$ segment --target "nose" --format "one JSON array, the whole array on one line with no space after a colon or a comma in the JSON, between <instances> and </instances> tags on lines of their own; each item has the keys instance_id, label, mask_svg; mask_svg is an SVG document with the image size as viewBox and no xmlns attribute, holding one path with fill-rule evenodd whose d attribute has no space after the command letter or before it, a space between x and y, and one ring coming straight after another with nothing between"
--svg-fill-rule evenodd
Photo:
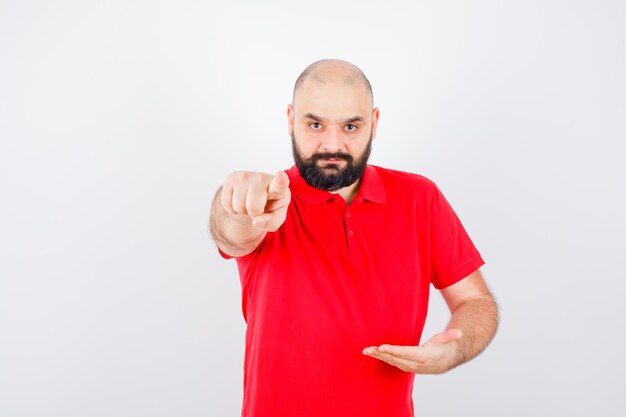
<instances>
[{"instance_id":1,"label":"nose","mask_svg":"<svg viewBox=\"0 0 626 417\"><path fill-rule=\"evenodd\" d=\"M337 152L343 149L343 140L341 134L340 128L329 128L325 133L322 139L320 146L321 150L325 152Z\"/></svg>"}]
</instances>

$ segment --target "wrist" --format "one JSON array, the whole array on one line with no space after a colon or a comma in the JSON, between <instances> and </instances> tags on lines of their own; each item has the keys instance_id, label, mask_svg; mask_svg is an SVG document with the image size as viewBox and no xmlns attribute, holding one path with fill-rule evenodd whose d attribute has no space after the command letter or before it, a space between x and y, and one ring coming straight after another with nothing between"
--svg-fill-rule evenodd
<instances>
[{"instance_id":1,"label":"wrist","mask_svg":"<svg viewBox=\"0 0 626 417\"><path fill-rule=\"evenodd\" d=\"M464 339L463 341L464 336L461 336L461 338L453 340L448 344L450 348L450 352L444 373L456 367L461 364L464 360L463 359L463 348L462 343L463 345Z\"/></svg>"}]
</instances>

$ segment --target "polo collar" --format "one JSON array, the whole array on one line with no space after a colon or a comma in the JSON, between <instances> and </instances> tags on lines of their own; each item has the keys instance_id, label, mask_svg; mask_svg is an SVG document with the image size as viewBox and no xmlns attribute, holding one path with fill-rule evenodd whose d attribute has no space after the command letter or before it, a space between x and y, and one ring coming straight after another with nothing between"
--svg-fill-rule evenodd
<instances>
[{"instance_id":1,"label":"polo collar","mask_svg":"<svg viewBox=\"0 0 626 417\"><path fill-rule=\"evenodd\" d=\"M352 203L354 204L364 200L368 200L377 203L386 204L386 196L382 180L374 165L367 164L359 189ZM309 185L302 177L295 163L291 168L285 171L289 177L291 186L305 202L312 204L319 204L337 195L328 191L317 189Z\"/></svg>"}]
</instances>

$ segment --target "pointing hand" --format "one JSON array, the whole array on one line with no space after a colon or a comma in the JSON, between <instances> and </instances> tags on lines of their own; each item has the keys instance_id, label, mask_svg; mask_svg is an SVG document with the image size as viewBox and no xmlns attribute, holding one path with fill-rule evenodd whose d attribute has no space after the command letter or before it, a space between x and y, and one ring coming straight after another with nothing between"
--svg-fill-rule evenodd
<instances>
[{"instance_id":1,"label":"pointing hand","mask_svg":"<svg viewBox=\"0 0 626 417\"><path fill-rule=\"evenodd\" d=\"M238 217L245 221L251 221L252 225L260 229L272 232L277 230L285 221L288 207L291 197L289 186L289 176L283 171L279 171L274 175L257 172L236 171L228 175L223 185L221 196L221 202L224 208L231 216Z\"/></svg>"}]
</instances>

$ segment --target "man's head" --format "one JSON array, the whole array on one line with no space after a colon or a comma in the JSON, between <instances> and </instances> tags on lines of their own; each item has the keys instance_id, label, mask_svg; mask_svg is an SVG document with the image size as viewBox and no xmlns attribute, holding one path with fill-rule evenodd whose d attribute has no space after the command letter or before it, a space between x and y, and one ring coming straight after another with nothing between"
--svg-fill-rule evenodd
<instances>
[{"instance_id":1,"label":"man's head","mask_svg":"<svg viewBox=\"0 0 626 417\"><path fill-rule=\"evenodd\" d=\"M315 62L305 69L295 83L292 104L288 105L288 121L294 159L302 177L313 187L333 191L349 186L361 178L365 169L371 150L371 143L375 136L379 112L378 108L373 108L373 97L370 83L360 69L347 61L335 59L327 59Z\"/></svg>"}]
</instances>

